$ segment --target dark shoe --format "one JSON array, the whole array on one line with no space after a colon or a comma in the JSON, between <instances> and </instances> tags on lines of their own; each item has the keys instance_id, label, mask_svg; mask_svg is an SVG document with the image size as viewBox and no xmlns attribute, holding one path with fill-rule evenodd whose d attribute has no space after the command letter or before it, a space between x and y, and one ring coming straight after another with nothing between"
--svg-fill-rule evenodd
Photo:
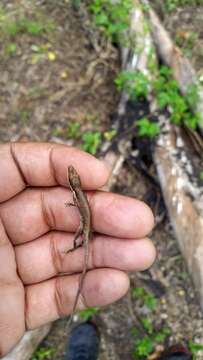
<instances>
[{"instance_id":1,"label":"dark shoe","mask_svg":"<svg viewBox=\"0 0 203 360\"><path fill-rule=\"evenodd\" d=\"M79 325L74 328L73 329L70 334L69 342L68 343L64 360L96 360L98 356L100 339L99 334L95 326L91 322L87 322Z\"/></svg>"},{"instance_id":2,"label":"dark shoe","mask_svg":"<svg viewBox=\"0 0 203 360\"><path fill-rule=\"evenodd\" d=\"M167 351L162 354L158 359L159 360L192 360L192 355L189 350L181 345L177 345L172 347Z\"/></svg>"}]
</instances>

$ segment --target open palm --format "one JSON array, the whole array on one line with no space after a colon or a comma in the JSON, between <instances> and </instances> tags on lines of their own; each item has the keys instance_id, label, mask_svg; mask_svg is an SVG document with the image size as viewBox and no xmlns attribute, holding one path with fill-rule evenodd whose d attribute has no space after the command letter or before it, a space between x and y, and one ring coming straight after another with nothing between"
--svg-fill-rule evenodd
<instances>
[{"instance_id":1,"label":"open palm","mask_svg":"<svg viewBox=\"0 0 203 360\"><path fill-rule=\"evenodd\" d=\"M155 254L154 248L150 241L145 237L153 225L153 217L150 209L143 203L137 200L122 196L97 190L104 185L108 178L108 171L104 163L81 151L67 146L45 143L13 143L0 146L0 265L0 356L5 355L19 340L23 335L26 329L32 329L71 313L78 286L79 275L83 268L83 248L67 254L67 250L72 247L73 235L77 228L79 222L78 209L65 207L65 202L72 202L72 196L67 183L67 166L73 165L81 177L83 189L86 189L92 213L93 228L95 233L90 245L89 268L78 305L78 309L83 309L89 306L100 306L108 304L116 300L125 294L129 286L127 271L142 270L150 266L154 260Z\"/></svg>"}]
</instances>

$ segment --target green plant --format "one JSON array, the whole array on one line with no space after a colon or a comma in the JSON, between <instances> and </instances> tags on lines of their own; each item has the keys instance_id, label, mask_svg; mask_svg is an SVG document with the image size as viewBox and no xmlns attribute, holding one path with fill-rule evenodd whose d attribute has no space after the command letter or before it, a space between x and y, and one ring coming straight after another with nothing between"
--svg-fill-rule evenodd
<instances>
[{"instance_id":1,"label":"green plant","mask_svg":"<svg viewBox=\"0 0 203 360\"><path fill-rule=\"evenodd\" d=\"M47 359L45 360L51 359L54 354L55 354L56 350L55 348L51 347L40 347L40 348L36 350L31 359L32 360L43 360Z\"/></svg>"},{"instance_id":2,"label":"green plant","mask_svg":"<svg viewBox=\"0 0 203 360\"><path fill-rule=\"evenodd\" d=\"M163 343L166 339L171 333L170 329L168 328L164 328L162 329L157 333L154 335L154 341L159 344Z\"/></svg>"},{"instance_id":3,"label":"green plant","mask_svg":"<svg viewBox=\"0 0 203 360\"><path fill-rule=\"evenodd\" d=\"M99 309L100 308L94 307L90 308L89 308L85 310L79 312L79 315L82 319L87 320L92 316L97 313L98 313Z\"/></svg>"},{"instance_id":4,"label":"green plant","mask_svg":"<svg viewBox=\"0 0 203 360\"><path fill-rule=\"evenodd\" d=\"M16 54L17 49L17 45L14 43L7 43L5 46L5 53L9 55L10 56L12 56Z\"/></svg>"},{"instance_id":5,"label":"green plant","mask_svg":"<svg viewBox=\"0 0 203 360\"><path fill-rule=\"evenodd\" d=\"M29 119L29 111L25 109L21 111L20 114L20 119L23 124L26 125Z\"/></svg>"},{"instance_id":6,"label":"green plant","mask_svg":"<svg viewBox=\"0 0 203 360\"><path fill-rule=\"evenodd\" d=\"M91 12L93 15L94 21L96 25L103 29L104 33L114 41L118 42L118 38L121 39L124 34L124 31L128 28L129 22L129 15L132 8L132 0L119 0L115 1L111 0L92 0L89 7Z\"/></svg>"},{"instance_id":7,"label":"green plant","mask_svg":"<svg viewBox=\"0 0 203 360\"><path fill-rule=\"evenodd\" d=\"M170 329L166 328L162 328L162 329L158 331L154 328L153 323L150 317L140 317L140 322L143 328L143 332L137 331L137 329L132 329L132 334L135 338L133 355L135 359L141 359L145 358L155 350L156 345L160 344L165 342L166 338L171 334ZM132 288L132 295L139 300L142 306L144 305L153 313L157 306L157 298L151 293L147 291L142 287ZM140 333L143 333L141 338Z\"/></svg>"},{"instance_id":8,"label":"green plant","mask_svg":"<svg viewBox=\"0 0 203 360\"><path fill-rule=\"evenodd\" d=\"M171 333L170 329L166 328L161 329L159 332L156 332L152 325L152 324L148 319L144 327L147 332L147 334L141 338L135 338L134 345L133 357L136 359L142 359L148 357L155 349L156 345L164 343L166 339L170 334ZM137 337L137 331L135 331L134 334ZM143 320L142 318L142 322L143 324Z\"/></svg>"},{"instance_id":9,"label":"green plant","mask_svg":"<svg viewBox=\"0 0 203 360\"><path fill-rule=\"evenodd\" d=\"M118 75L115 80L115 83L119 91L124 90L129 94L132 99L142 98L146 98L148 94L149 88L149 81L146 75L145 76L142 72L136 71L123 71L118 74Z\"/></svg>"},{"instance_id":10,"label":"green plant","mask_svg":"<svg viewBox=\"0 0 203 360\"><path fill-rule=\"evenodd\" d=\"M164 109L167 108L170 112L170 117L171 121L177 125L185 124L189 128L195 129L200 120L199 114L191 112L190 107L192 105L194 106L198 100L198 91L197 86L191 86L188 90L186 96L184 97L180 94L178 82L173 78L171 69L163 65L160 69L159 76L152 82L152 86L160 109Z\"/></svg>"},{"instance_id":11,"label":"green plant","mask_svg":"<svg viewBox=\"0 0 203 360\"><path fill-rule=\"evenodd\" d=\"M80 123L75 121L76 122L73 122L69 123L69 124L66 131L66 135L68 138L77 139L81 136L80 125L81 127Z\"/></svg>"},{"instance_id":12,"label":"green plant","mask_svg":"<svg viewBox=\"0 0 203 360\"><path fill-rule=\"evenodd\" d=\"M123 71L119 73L115 80L115 83L119 91L123 90L127 92L133 100L138 99L146 99L150 88L151 88L155 96L160 109L168 109L170 113L170 121L179 126L183 124L190 128L195 129L200 121L200 114L191 111L190 109L195 107L199 100L198 89L197 85L190 86L184 96L181 95L177 81L173 78L171 69L165 66L161 66L158 74L155 80L150 81L146 75L138 71ZM143 119L139 120L138 125L140 136L148 136L152 138L159 133L159 128L157 124L149 121L146 117Z\"/></svg>"},{"instance_id":13,"label":"green plant","mask_svg":"<svg viewBox=\"0 0 203 360\"><path fill-rule=\"evenodd\" d=\"M140 287L135 287L137 288L133 288L132 291L133 297L136 297L138 299L146 306L152 311L155 310L155 309L157 305L157 298L151 293L145 290L144 288Z\"/></svg>"},{"instance_id":14,"label":"green plant","mask_svg":"<svg viewBox=\"0 0 203 360\"><path fill-rule=\"evenodd\" d=\"M117 133L118 132L114 129L104 132L104 139L108 141L111 141Z\"/></svg>"},{"instance_id":15,"label":"green plant","mask_svg":"<svg viewBox=\"0 0 203 360\"><path fill-rule=\"evenodd\" d=\"M141 318L141 322L144 328L147 332L147 333L152 334L153 332L153 327L152 323L150 319L146 317L142 317L144 318Z\"/></svg>"},{"instance_id":16,"label":"green plant","mask_svg":"<svg viewBox=\"0 0 203 360\"><path fill-rule=\"evenodd\" d=\"M59 127L54 127L56 128L53 128L51 132L52 134L52 136L58 137L62 136L63 132L63 129Z\"/></svg>"},{"instance_id":17,"label":"green plant","mask_svg":"<svg viewBox=\"0 0 203 360\"><path fill-rule=\"evenodd\" d=\"M81 0L71 0L71 3L74 9L77 10L79 9L81 4Z\"/></svg>"},{"instance_id":18,"label":"green plant","mask_svg":"<svg viewBox=\"0 0 203 360\"><path fill-rule=\"evenodd\" d=\"M198 35L197 33L192 31L187 31L189 32L180 32L176 34L175 41L177 45L181 47L185 55L190 55L190 53L193 48L196 41L198 37Z\"/></svg>"},{"instance_id":19,"label":"green plant","mask_svg":"<svg viewBox=\"0 0 203 360\"><path fill-rule=\"evenodd\" d=\"M11 17L8 13L0 22L0 29L2 33L10 37L10 38L14 38L20 33L27 33L34 36L39 35L45 32L49 32L49 31L53 30L54 26L52 22L39 19L30 19L24 16L16 17Z\"/></svg>"},{"instance_id":20,"label":"green plant","mask_svg":"<svg viewBox=\"0 0 203 360\"><path fill-rule=\"evenodd\" d=\"M135 359L139 359L145 357L146 357L153 352L154 348L153 340L152 340L150 336L147 335L141 339L139 339L135 340L134 347L133 356Z\"/></svg>"},{"instance_id":21,"label":"green plant","mask_svg":"<svg viewBox=\"0 0 203 360\"><path fill-rule=\"evenodd\" d=\"M199 178L202 182L203 180L203 171L200 171L199 176Z\"/></svg>"},{"instance_id":22,"label":"green plant","mask_svg":"<svg viewBox=\"0 0 203 360\"><path fill-rule=\"evenodd\" d=\"M186 281L187 280L189 276L188 273L183 271L182 273L181 271L179 275L182 280Z\"/></svg>"},{"instance_id":23,"label":"green plant","mask_svg":"<svg viewBox=\"0 0 203 360\"><path fill-rule=\"evenodd\" d=\"M82 142L83 140L82 148L83 150L88 152L94 155L96 152L101 143L101 133L99 132L92 132L91 131L84 133L82 136Z\"/></svg>"},{"instance_id":24,"label":"green plant","mask_svg":"<svg viewBox=\"0 0 203 360\"><path fill-rule=\"evenodd\" d=\"M200 5L202 4L202 0L166 0L165 2L165 6L166 10L170 11L168 12L174 11L177 7L181 7L187 5Z\"/></svg>"},{"instance_id":25,"label":"green plant","mask_svg":"<svg viewBox=\"0 0 203 360\"><path fill-rule=\"evenodd\" d=\"M192 353L193 357L193 360L195 360L197 356L200 351L203 351L203 344L198 343L193 341L189 341L189 345L188 343L189 348Z\"/></svg>"},{"instance_id":26,"label":"green plant","mask_svg":"<svg viewBox=\"0 0 203 360\"><path fill-rule=\"evenodd\" d=\"M148 119L147 118L143 118L137 121L136 122L138 129L138 135L141 137L148 137L152 139L160 133L160 129L157 123L152 122Z\"/></svg>"}]
</instances>

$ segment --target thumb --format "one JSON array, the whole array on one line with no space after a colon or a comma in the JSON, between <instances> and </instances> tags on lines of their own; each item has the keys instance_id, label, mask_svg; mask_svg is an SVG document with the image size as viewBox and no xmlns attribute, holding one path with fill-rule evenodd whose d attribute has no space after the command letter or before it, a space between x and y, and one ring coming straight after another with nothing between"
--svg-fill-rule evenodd
<instances>
[{"instance_id":1,"label":"thumb","mask_svg":"<svg viewBox=\"0 0 203 360\"><path fill-rule=\"evenodd\" d=\"M16 267L14 250L8 238L0 218L0 265L1 263L0 272L0 357L8 353L16 344L23 335L25 330L24 313L24 289L22 283L19 278L17 274Z\"/></svg>"}]
</instances>

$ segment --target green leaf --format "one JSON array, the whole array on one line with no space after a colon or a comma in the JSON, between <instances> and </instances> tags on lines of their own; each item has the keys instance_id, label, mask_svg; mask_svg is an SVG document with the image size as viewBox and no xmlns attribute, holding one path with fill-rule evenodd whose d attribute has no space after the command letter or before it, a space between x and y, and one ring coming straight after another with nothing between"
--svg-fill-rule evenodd
<instances>
[{"instance_id":1,"label":"green leaf","mask_svg":"<svg viewBox=\"0 0 203 360\"><path fill-rule=\"evenodd\" d=\"M154 341L158 343L162 343L166 340L167 336L171 334L171 333L170 329L166 328L164 328L154 336Z\"/></svg>"},{"instance_id":2,"label":"green leaf","mask_svg":"<svg viewBox=\"0 0 203 360\"><path fill-rule=\"evenodd\" d=\"M66 132L66 136L69 138L75 139L80 138L81 134L80 127L81 127L80 123L76 122L70 122L68 126Z\"/></svg>"},{"instance_id":3,"label":"green leaf","mask_svg":"<svg viewBox=\"0 0 203 360\"><path fill-rule=\"evenodd\" d=\"M189 341L189 348L193 354L194 355L198 354L197 353L197 352L202 351L203 351L203 344L198 343L191 341Z\"/></svg>"},{"instance_id":4,"label":"green leaf","mask_svg":"<svg viewBox=\"0 0 203 360\"><path fill-rule=\"evenodd\" d=\"M145 289L141 287L136 287L138 288L133 288L132 291L133 296L140 300L143 304L144 305L148 307L151 311L155 310L157 306L157 300L155 296L151 293L146 291Z\"/></svg>"},{"instance_id":5,"label":"green leaf","mask_svg":"<svg viewBox=\"0 0 203 360\"><path fill-rule=\"evenodd\" d=\"M40 348L36 350L31 359L32 360L43 360L47 359L45 360L51 359L54 354L55 354L56 350L55 348L51 347L48 348L44 347L40 347Z\"/></svg>"},{"instance_id":6,"label":"green leaf","mask_svg":"<svg viewBox=\"0 0 203 360\"><path fill-rule=\"evenodd\" d=\"M150 319L146 317L142 318L141 317L141 321L143 326L148 333L149 334L151 335L153 332L153 327L152 323Z\"/></svg>"},{"instance_id":7,"label":"green leaf","mask_svg":"<svg viewBox=\"0 0 203 360\"><path fill-rule=\"evenodd\" d=\"M82 319L87 320L92 316L98 312L99 310L99 308L97 307L91 307L93 308L89 308L80 312L79 311L79 315Z\"/></svg>"},{"instance_id":8,"label":"green leaf","mask_svg":"<svg viewBox=\"0 0 203 360\"><path fill-rule=\"evenodd\" d=\"M147 307L151 310L152 310L152 311L156 309L157 305L157 300L153 294L148 293L144 298L144 302Z\"/></svg>"},{"instance_id":9,"label":"green leaf","mask_svg":"<svg viewBox=\"0 0 203 360\"><path fill-rule=\"evenodd\" d=\"M203 171L200 171L199 176L199 178L202 182L203 180Z\"/></svg>"},{"instance_id":10,"label":"green leaf","mask_svg":"<svg viewBox=\"0 0 203 360\"><path fill-rule=\"evenodd\" d=\"M148 94L149 81L146 75L138 71L134 72L135 71L123 71L115 78L115 83L119 91L124 90L130 95L132 99L140 98L142 97L146 98Z\"/></svg>"},{"instance_id":11,"label":"green leaf","mask_svg":"<svg viewBox=\"0 0 203 360\"><path fill-rule=\"evenodd\" d=\"M82 142L83 140L82 148L83 150L88 152L94 155L96 152L101 143L101 133L99 132L87 132L82 135Z\"/></svg>"},{"instance_id":12,"label":"green leaf","mask_svg":"<svg viewBox=\"0 0 203 360\"><path fill-rule=\"evenodd\" d=\"M139 299L143 299L143 298L146 293L145 289L141 287L135 287L137 288L133 288L132 291L133 296L139 298Z\"/></svg>"},{"instance_id":13,"label":"green leaf","mask_svg":"<svg viewBox=\"0 0 203 360\"><path fill-rule=\"evenodd\" d=\"M133 352L134 357L136 357L140 358L145 357L152 353L154 348L153 342L150 336L146 336L142 339L139 339L135 341L134 349L135 347L134 354Z\"/></svg>"},{"instance_id":14,"label":"green leaf","mask_svg":"<svg viewBox=\"0 0 203 360\"><path fill-rule=\"evenodd\" d=\"M160 132L159 126L156 123L152 122L146 118L145 118L138 120L136 123L138 127L138 135L141 137L148 137L152 139L153 138L159 134Z\"/></svg>"}]
</instances>

